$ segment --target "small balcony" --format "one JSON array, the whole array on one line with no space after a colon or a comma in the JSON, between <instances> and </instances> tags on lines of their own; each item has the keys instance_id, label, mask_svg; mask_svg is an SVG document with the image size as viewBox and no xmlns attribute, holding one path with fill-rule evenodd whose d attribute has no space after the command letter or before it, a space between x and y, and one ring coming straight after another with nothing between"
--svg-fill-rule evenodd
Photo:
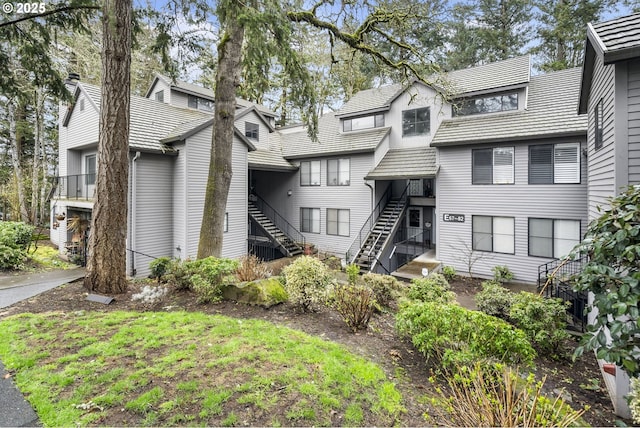
<instances>
[{"instance_id":1,"label":"small balcony","mask_svg":"<svg viewBox=\"0 0 640 428\"><path fill-rule=\"evenodd\" d=\"M93 200L95 188L96 174L77 174L79 175L60 176L55 178L55 191L53 195L53 199L85 200L89 201Z\"/></svg>"}]
</instances>

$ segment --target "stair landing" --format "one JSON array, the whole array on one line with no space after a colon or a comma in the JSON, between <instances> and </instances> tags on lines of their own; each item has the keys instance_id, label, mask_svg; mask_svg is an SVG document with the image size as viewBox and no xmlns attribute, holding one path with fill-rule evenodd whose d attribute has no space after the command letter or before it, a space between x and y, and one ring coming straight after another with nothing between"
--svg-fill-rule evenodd
<instances>
[{"instance_id":1,"label":"stair landing","mask_svg":"<svg viewBox=\"0 0 640 428\"><path fill-rule=\"evenodd\" d=\"M425 267L429 273L440 270L441 262L435 259L435 249L432 249L417 257L410 262L402 266L397 270L391 273L391 275L404 280L410 280L416 278L423 278L422 271Z\"/></svg>"}]
</instances>

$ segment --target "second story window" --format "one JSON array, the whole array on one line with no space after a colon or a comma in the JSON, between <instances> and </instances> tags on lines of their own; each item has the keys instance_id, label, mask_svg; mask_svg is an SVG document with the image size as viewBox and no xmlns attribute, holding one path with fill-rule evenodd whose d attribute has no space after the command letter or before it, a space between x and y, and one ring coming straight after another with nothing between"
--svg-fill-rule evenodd
<instances>
[{"instance_id":1,"label":"second story window","mask_svg":"<svg viewBox=\"0 0 640 428\"><path fill-rule=\"evenodd\" d=\"M415 136L419 135L428 134L430 131L430 111L428 107L409 110L404 110L402 113L402 133L403 137Z\"/></svg>"},{"instance_id":2,"label":"second story window","mask_svg":"<svg viewBox=\"0 0 640 428\"><path fill-rule=\"evenodd\" d=\"M604 128L603 119L603 100L601 99L596 105L594 111L594 117L595 139L595 150L599 150L603 145L604 141L603 140L603 126Z\"/></svg>"},{"instance_id":3,"label":"second story window","mask_svg":"<svg viewBox=\"0 0 640 428\"><path fill-rule=\"evenodd\" d=\"M300 164L300 186L320 186L320 160L316 161L302 161Z\"/></svg>"},{"instance_id":4,"label":"second story window","mask_svg":"<svg viewBox=\"0 0 640 428\"><path fill-rule=\"evenodd\" d=\"M529 184L557 184L580 183L580 147L579 143L562 143L564 144L533 145L529 147Z\"/></svg>"},{"instance_id":5,"label":"second story window","mask_svg":"<svg viewBox=\"0 0 640 428\"><path fill-rule=\"evenodd\" d=\"M245 136L250 139L255 140L259 140L259 128L258 124L251 123L246 121L245 126Z\"/></svg>"},{"instance_id":6,"label":"second story window","mask_svg":"<svg viewBox=\"0 0 640 428\"><path fill-rule=\"evenodd\" d=\"M518 93L511 93L509 94L486 96L460 100L456 105L452 106L453 116L464 116L477 114L501 112L505 111L518 110Z\"/></svg>"},{"instance_id":7,"label":"second story window","mask_svg":"<svg viewBox=\"0 0 640 428\"><path fill-rule=\"evenodd\" d=\"M197 96L189 95L188 98L188 107L209 112L212 112L214 109L214 105L213 101L198 97Z\"/></svg>"},{"instance_id":8,"label":"second story window","mask_svg":"<svg viewBox=\"0 0 640 428\"><path fill-rule=\"evenodd\" d=\"M355 118L343 119L343 132L354 131L364 129L375 128L384 126L384 114L378 114L374 115L359 117Z\"/></svg>"},{"instance_id":9,"label":"second story window","mask_svg":"<svg viewBox=\"0 0 640 428\"><path fill-rule=\"evenodd\" d=\"M159 102L164 102L164 91L162 90L155 93L155 100Z\"/></svg>"},{"instance_id":10,"label":"second story window","mask_svg":"<svg viewBox=\"0 0 640 428\"><path fill-rule=\"evenodd\" d=\"M327 162L327 186L349 186L350 182L350 159L328 159Z\"/></svg>"},{"instance_id":11,"label":"second story window","mask_svg":"<svg viewBox=\"0 0 640 428\"><path fill-rule=\"evenodd\" d=\"M478 149L472 150L472 184L514 184L514 147L502 147L500 148Z\"/></svg>"}]
</instances>

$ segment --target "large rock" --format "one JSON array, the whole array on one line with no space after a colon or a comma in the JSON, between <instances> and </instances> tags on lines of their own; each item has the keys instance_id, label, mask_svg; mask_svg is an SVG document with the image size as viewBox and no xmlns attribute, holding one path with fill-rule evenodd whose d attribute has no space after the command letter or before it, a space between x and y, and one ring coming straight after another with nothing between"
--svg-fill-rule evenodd
<instances>
[{"instance_id":1,"label":"large rock","mask_svg":"<svg viewBox=\"0 0 640 428\"><path fill-rule=\"evenodd\" d=\"M223 293L225 299L248 304L261 306L267 308L277 304L285 302L288 298L287 294L282 285L276 278L270 278L233 285L226 286Z\"/></svg>"}]
</instances>

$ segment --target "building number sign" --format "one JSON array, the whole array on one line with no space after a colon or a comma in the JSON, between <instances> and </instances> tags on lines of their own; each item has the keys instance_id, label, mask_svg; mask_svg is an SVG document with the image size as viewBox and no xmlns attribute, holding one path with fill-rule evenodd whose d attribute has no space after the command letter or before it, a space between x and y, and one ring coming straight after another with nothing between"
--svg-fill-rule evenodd
<instances>
[{"instance_id":1,"label":"building number sign","mask_svg":"<svg viewBox=\"0 0 640 428\"><path fill-rule=\"evenodd\" d=\"M445 214L447 213L443 214L443 221L445 222L464 223L465 221L465 215L463 214Z\"/></svg>"}]
</instances>

